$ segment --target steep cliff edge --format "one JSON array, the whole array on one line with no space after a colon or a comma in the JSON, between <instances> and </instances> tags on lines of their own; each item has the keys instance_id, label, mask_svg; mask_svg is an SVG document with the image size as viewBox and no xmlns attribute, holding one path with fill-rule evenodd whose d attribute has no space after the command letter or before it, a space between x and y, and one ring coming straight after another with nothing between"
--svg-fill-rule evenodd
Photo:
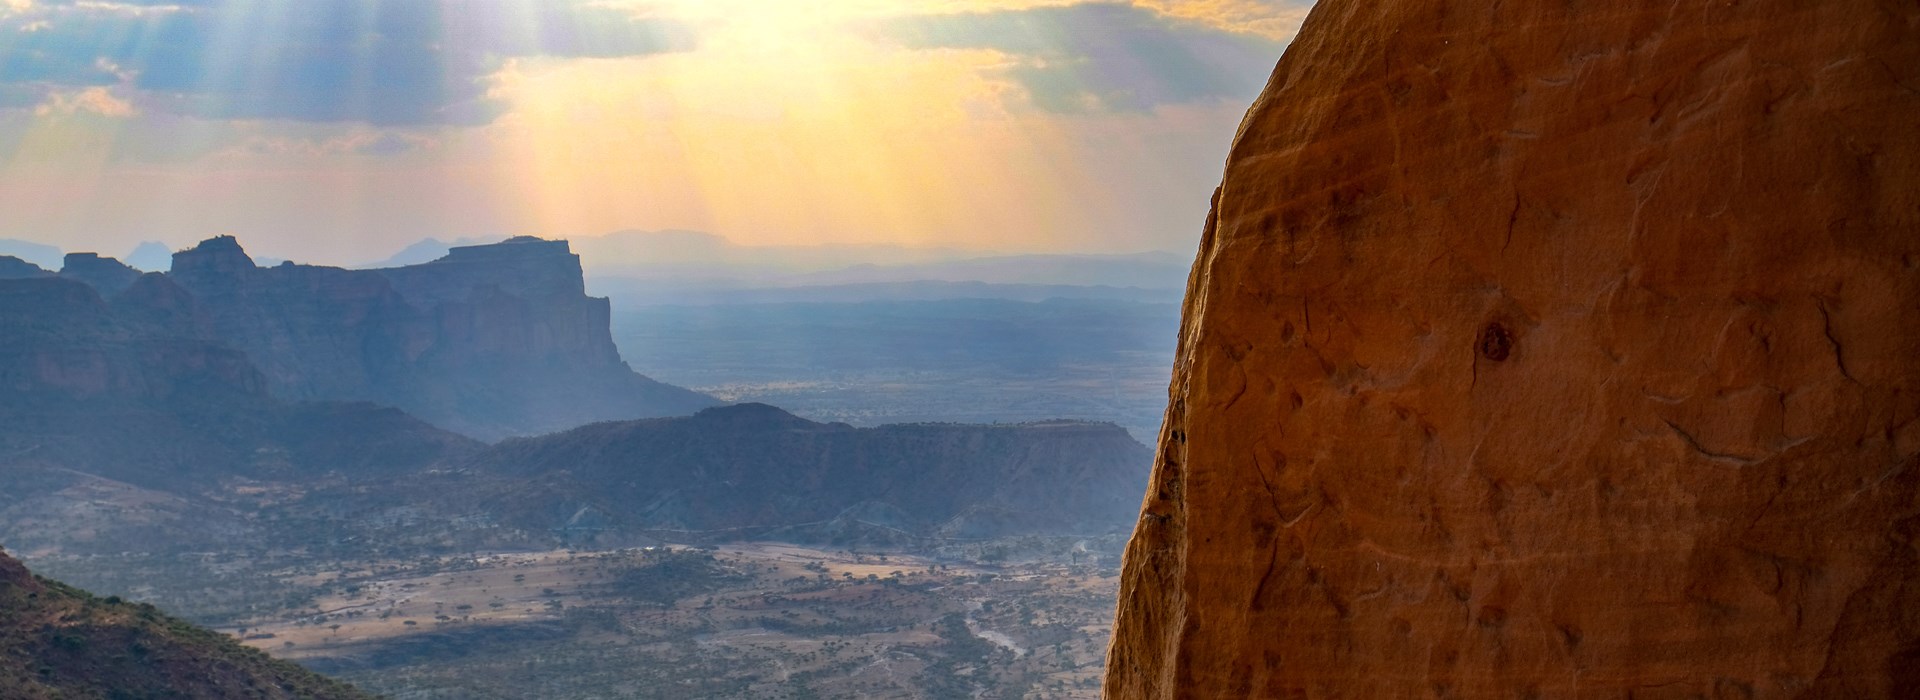
<instances>
[{"instance_id":1,"label":"steep cliff edge","mask_svg":"<svg viewBox=\"0 0 1920 700\"><path fill-rule=\"evenodd\" d=\"M432 343L413 360L417 378L408 397L390 397L397 404L434 422L483 438L549 433L599 421L685 415L720 403L710 397L640 375L623 361L610 333L610 300L586 295L581 261L566 241L519 237L496 244L452 248L447 256L424 264L377 270L412 307L421 311L431 330Z\"/></svg>"},{"instance_id":2,"label":"steep cliff edge","mask_svg":"<svg viewBox=\"0 0 1920 700\"><path fill-rule=\"evenodd\" d=\"M1504 2L1472 10L1454 2L1322 0L1240 128L1196 259L1157 463L1127 559L1107 680L1108 697L1901 697L1920 681L1920 130L1920 7L1863 0L1689 4Z\"/></svg>"}]
</instances>

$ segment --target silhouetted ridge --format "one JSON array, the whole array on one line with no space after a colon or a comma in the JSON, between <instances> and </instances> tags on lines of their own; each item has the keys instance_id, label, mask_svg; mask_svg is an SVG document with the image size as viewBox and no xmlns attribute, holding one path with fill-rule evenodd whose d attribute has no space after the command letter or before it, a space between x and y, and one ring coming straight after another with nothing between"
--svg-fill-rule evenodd
<instances>
[{"instance_id":1,"label":"silhouetted ridge","mask_svg":"<svg viewBox=\"0 0 1920 700\"><path fill-rule=\"evenodd\" d=\"M21 279L43 277L53 274L42 268L14 256L0 256L0 280L9 279Z\"/></svg>"},{"instance_id":2,"label":"silhouetted ridge","mask_svg":"<svg viewBox=\"0 0 1920 700\"><path fill-rule=\"evenodd\" d=\"M690 418L695 423L721 430L736 429L817 428L827 427L822 424L807 420L777 407L762 403L750 402L703 409Z\"/></svg>"}]
</instances>

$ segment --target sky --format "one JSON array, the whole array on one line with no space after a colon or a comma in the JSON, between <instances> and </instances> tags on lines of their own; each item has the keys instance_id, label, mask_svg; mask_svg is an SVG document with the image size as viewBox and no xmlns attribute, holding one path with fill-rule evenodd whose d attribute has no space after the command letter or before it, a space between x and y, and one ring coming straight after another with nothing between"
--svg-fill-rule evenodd
<instances>
[{"instance_id":1,"label":"sky","mask_svg":"<svg viewBox=\"0 0 1920 700\"><path fill-rule=\"evenodd\" d=\"M213 235L234 234L258 254L333 265L377 260L418 239L517 235L577 237L630 229L706 231L745 245L877 244L1006 252L1191 252L1235 127L1308 10L1311 1L794 0L0 0L0 236L120 256L147 239L181 248Z\"/></svg>"}]
</instances>

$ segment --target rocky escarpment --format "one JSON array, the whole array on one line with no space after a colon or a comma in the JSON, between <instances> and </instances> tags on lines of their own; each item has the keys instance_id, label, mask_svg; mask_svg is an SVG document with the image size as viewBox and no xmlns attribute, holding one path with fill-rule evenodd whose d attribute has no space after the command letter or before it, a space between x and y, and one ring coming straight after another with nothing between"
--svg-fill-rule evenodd
<instances>
[{"instance_id":1,"label":"rocky escarpment","mask_svg":"<svg viewBox=\"0 0 1920 700\"><path fill-rule=\"evenodd\" d=\"M1106 685L1109 697L1909 697L1920 682L1920 258L1920 33L1915 5L1852 0L1811 3L1459 3L1322 0L1237 134L1192 273L1168 413L1150 486L1128 555Z\"/></svg>"},{"instance_id":2,"label":"rocky escarpment","mask_svg":"<svg viewBox=\"0 0 1920 700\"><path fill-rule=\"evenodd\" d=\"M598 424L539 438L508 440L462 464L475 472L519 477L489 509L525 526L540 529L697 531L734 538L758 536L817 538L859 530L882 530L912 536L980 537L1025 533L1100 534L1121 531L1131 522L1151 454L1117 425L1071 422L989 425L916 424L861 429L842 424L818 424L759 403L709 409L690 417Z\"/></svg>"},{"instance_id":3,"label":"rocky escarpment","mask_svg":"<svg viewBox=\"0 0 1920 700\"><path fill-rule=\"evenodd\" d=\"M352 699L371 698L349 686L320 676L289 662L277 661L230 638L169 617L150 606L99 598L61 584L38 579L12 558L0 552L0 651L0 697L27 699L52 698L146 698L150 697Z\"/></svg>"},{"instance_id":4,"label":"rocky escarpment","mask_svg":"<svg viewBox=\"0 0 1920 700\"><path fill-rule=\"evenodd\" d=\"M579 260L565 242L523 238L493 245L456 248L446 257L428 264L381 270L356 270L288 264L259 268L233 238L221 236L176 254L170 277L187 289L212 320L218 336L246 354L261 368L276 396L291 399L367 400L397 406L438 425L484 439L548 432L595 421L684 414L718 403L706 396L641 377L622 361L608 331L608 300L585 296Z\"/></svg>"}]
</instances>

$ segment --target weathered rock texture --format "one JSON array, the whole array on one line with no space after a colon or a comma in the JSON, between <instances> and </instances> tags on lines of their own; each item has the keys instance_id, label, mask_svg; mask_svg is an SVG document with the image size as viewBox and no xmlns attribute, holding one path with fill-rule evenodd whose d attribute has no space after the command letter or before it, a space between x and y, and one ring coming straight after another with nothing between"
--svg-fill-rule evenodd
<instances>
[{"instance_id":1,"label":"weathered rock texture","mask_svg":"<svg viewBox=\"0 0 1920 700\"><path fill-rule=\"evenodd\" d=\"M1106 686L1110 697L1913 697L1920 679L1920 244L1920 5L1866 0L1575 3L1323 0L1240 128L1193 270L1165 429L1144 510L1128 555Z\"/></svg>"}]
</instances>

